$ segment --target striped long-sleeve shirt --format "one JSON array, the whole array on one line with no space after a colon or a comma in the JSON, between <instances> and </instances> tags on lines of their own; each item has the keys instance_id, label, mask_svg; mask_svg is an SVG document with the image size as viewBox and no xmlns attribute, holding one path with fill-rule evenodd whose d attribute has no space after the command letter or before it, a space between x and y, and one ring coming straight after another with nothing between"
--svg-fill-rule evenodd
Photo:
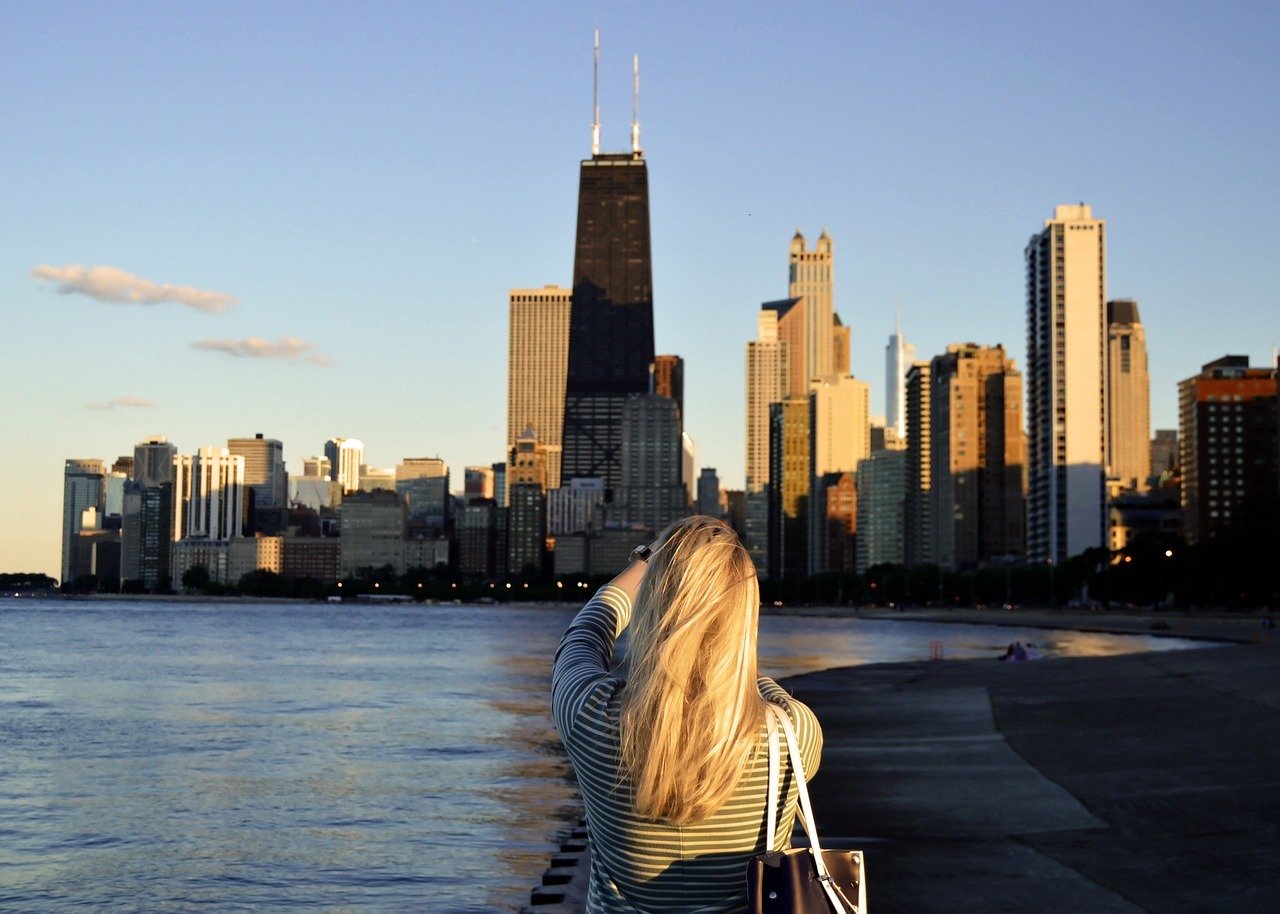
<instances>
[{"instance_id":1,"label":"striped long-sleeve shirt","mask_svg":"<svg viewBox=\"0 0 1280 914\"><path fill-rule=\"evenodd\" d=\"M622 589L606 585L580 610L566 632L557 653L553 677L553 715L577 776L586 812L592 855L587 910L589 914L725 914L746 909L746 868L752 856L765 851L768 766L767 724L761 722L754 754L729 802L707 820L682 827L640 817L634 810L634 789L620 772L619 725L623 679L611 671L614 643L630 622L631 600ZM759 679L760 695L784 708L795 726L807 775L818 769L822 740L821 730L810 708L792 698L770 678ZM775 850L788 847L796 810L796 790L785 748L781 751L781 812Z\"/></svg>"}]
</instances>

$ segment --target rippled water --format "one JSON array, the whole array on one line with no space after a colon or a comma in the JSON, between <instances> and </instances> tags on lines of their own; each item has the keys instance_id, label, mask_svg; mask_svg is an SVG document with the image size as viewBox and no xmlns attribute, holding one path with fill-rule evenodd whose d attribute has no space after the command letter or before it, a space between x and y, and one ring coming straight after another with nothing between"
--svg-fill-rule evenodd
<instances>
[{"instance_id":1,"label":"rippled water","mask_svg":"<svg viewBox=\"0 0 1280 914\"><path fill-rule=\"evenodd\" d=\"M545 867L559 827L577 815L573 791L547 709L551 655L572 610L504 607L332 606L325 604L193 604L0 600L0 910L25 911L353 910L479 912L519 910ZM1010 640L1034 641L1050 654L1103 653L1189 645L1168 639L830 619L769 617L762 620L762 668L775 677L851 663L922 659L939 639L948 658L996 655Z\"/></svg>"}]
</instances>

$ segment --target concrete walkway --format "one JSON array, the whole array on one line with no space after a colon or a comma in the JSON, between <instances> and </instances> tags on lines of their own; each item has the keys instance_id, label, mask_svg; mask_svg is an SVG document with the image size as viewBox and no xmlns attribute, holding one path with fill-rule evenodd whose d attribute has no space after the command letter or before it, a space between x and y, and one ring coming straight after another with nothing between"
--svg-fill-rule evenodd
<instances>
[{"instance_id":1,"label":"concrete walkway","mask_svg":"<svg viewBox=\"0 0 1280 914\"><path fill-rule=\"evenodd\" d=\"M791 679L795 694L814 708L827 734L822 766L811 787L822 834L827 843L866 849L871 909L878 914L897 912L1087 911L1092 912L1280 912L1280 648L1261 644L1110 657L1019 663L971 661L883 665L821 672Z\"/></svg>"},{"instance_id":2,"label":"concrete walkway","mask_svg":"<svg viewBox=\"0 0 1280 914\"><path fill-rule=\"evenodd\" d=\"M984 660L924 662L837 669L792 678L785 684L816 711L825 731L824 760L811 786L822 836L832 846L862 847L867 853L869 908L877 914L999 912L1280 912L1280 645L1256 643L1178 651L1019 663ZM569 842L562 849L554 884L535 891L533 911L582 912L587 848ZM1253 627L1219 636L1253 637Z\"/></svg>"}]
</instances>

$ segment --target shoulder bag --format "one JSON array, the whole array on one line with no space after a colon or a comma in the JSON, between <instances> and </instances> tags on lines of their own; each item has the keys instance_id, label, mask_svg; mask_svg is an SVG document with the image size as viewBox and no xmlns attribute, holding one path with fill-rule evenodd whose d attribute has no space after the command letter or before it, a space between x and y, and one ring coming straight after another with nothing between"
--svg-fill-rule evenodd
<instances>
[{"instance_id":1,"label":"shoulder bag","mask_svg":"<svg viewBox=\"0 0 1280 914\"><path fill-rule=\"evenodd\" d=\"M752 914L867 914L865 864L862 850L822 850L809 798L797 736L786 712L773 703L767 703L767 721L769 733L769 790L766 852L755 856L748 865L748 911ZM787 744L793 772L797 782L800 808L798 812L802 826L809 838L810 847L775 851L780 773L779 727Z\"/></svg>"}]
</instances>

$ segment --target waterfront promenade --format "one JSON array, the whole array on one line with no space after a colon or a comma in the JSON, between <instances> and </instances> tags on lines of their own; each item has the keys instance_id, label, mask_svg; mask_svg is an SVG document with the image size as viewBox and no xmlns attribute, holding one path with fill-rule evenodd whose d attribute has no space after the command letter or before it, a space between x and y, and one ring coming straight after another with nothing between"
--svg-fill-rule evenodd
<instances>
[{"instance_id":1,"label":"waterfront promenade","mask_svg":"<svg viewBox=\"0 0 1280 914\"><path fill-rule=\"evenodd\" d=\"M886 912L1155 912L1178 911L1267 912L1280 910L1280 647L1271 643L1244 643L1193 650L1021 663L941 660L830 670L791 678L786 684L819 714L826 736L822 767L812 786L821 832L828 844L864 847L868 854L871 911ZM1176 633L1245 641L1259 639L1259 619L1197 620L1169 626ZM1100 628L1149 632L1151 616L1095 620ZM580 875L560 903L541 910L581 911ZM1044 622L1066 628L1074 620L1057 614ZM990 621L965 612L963 621Z\"/></svg>"}]
</instances>

